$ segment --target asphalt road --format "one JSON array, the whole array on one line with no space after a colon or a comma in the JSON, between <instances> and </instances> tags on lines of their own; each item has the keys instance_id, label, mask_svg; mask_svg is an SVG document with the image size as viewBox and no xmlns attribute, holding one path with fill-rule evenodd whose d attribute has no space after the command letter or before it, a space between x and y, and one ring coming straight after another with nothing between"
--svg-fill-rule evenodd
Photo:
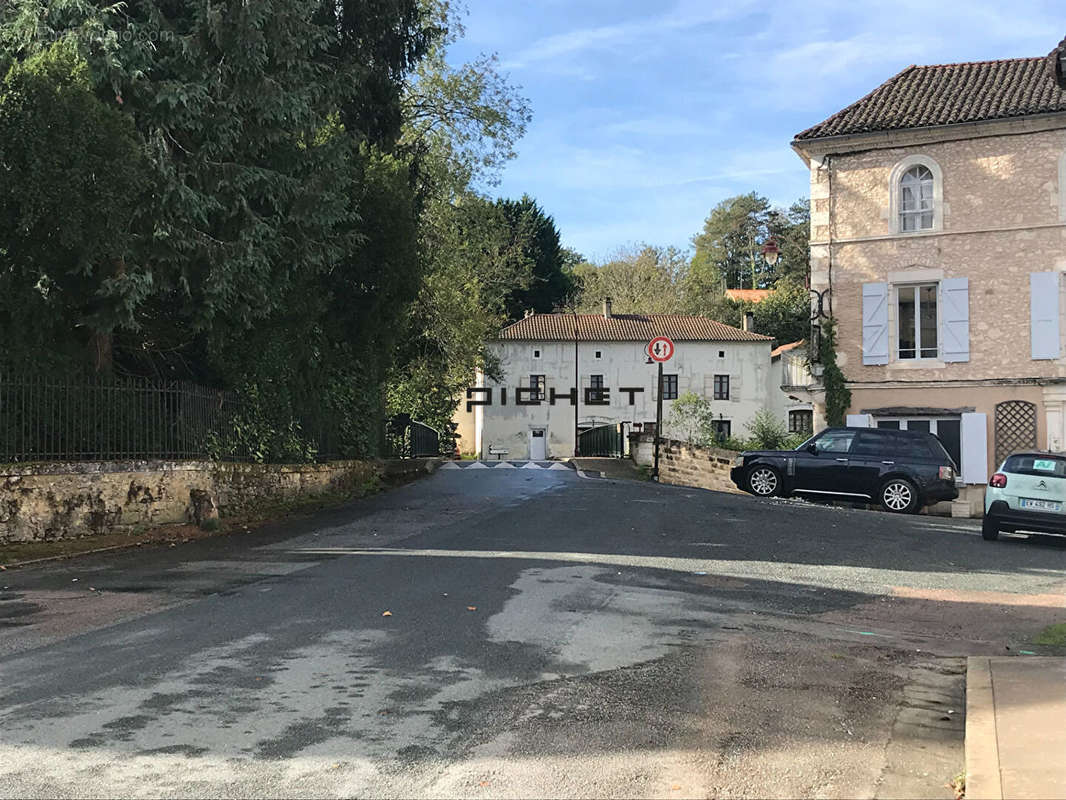
<instances>
[{"instance_id":1,"label":"asphalt road","mask_svg":"<svg viewBox=\"0 0 1066 800\"><path fill-rule=\"evenodd\" d=\"M1039 628L1066 617L1066 546L1048 537L983 542L974 523L856 511L641 483L583 479L572 471L453 470L359 503L250 532L164 548L109 553L0 575L0 796L706 797L710 796L949 797L946 781L962 769L963 655L1018 652Z\"/></svg>"}]
</instances>

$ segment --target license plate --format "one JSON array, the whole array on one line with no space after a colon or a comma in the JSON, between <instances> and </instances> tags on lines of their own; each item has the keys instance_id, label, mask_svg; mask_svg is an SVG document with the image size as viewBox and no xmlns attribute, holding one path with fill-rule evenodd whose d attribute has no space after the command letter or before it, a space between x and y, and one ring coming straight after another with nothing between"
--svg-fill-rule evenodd
<instances>
[{"instance_id":1,"label":"license plate","mask_svg":"<svg viewBox=\"0 0 1066 800\"><path fill-rule=\"evenodd\" d=\"M1027 499L1023 498L1020 503L1022 508L1045 511L1057 512L1061 510L1061 503L1057 502L1037 499Z\"/></svg>"}]
</instances>

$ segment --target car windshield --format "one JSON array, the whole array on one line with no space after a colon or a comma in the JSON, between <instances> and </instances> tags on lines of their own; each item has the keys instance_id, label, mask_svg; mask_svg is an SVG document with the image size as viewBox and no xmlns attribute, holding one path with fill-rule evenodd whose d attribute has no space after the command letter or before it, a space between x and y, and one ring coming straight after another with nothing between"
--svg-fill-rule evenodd
<instances>
[{"instance_id":1,"label":"car windshield","mask_svg":"<svg viewBox=\"0 0 1066 800\"><path fill-rule=\"evenodd\" d=\"M1002 471L1009 473L1048 477L1066 478L1066 458L1040 454L1020 454L1009 456L1004 465Z\"/></svg>"}]
</instances>

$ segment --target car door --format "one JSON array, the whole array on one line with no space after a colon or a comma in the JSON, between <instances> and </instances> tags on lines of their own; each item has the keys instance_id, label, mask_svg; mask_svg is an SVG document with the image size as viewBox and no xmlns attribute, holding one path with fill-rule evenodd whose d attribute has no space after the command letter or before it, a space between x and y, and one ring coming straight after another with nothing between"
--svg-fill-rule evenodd
<instances>
[{"instance_id":1,"label":"car door","mask_svg":"<svg viewBox=\"0 0 1066 800\"><path fill-rule=\"evenodd\" d=\"M899 446L901 434L892 430L871 429L859 431L849 454L849 468L847 480L850 487L849 492L874 497L881 482L881 476L888 472L895 472L899 459L899 469L903 467Z\"/></svg>"},{"instance_id":2,"label":"car door","mask_svg":"<svg viewBox=\"0 0 1066 800\"><path fill-rule=\"evenodd\" d=\"M848 469L850 460L849 455L856 433L855 429L830 429L811 441L806 450L798 451L793 489L797 492L828 494L844 494L851 493Z\"/></svg>"}]
</instances>

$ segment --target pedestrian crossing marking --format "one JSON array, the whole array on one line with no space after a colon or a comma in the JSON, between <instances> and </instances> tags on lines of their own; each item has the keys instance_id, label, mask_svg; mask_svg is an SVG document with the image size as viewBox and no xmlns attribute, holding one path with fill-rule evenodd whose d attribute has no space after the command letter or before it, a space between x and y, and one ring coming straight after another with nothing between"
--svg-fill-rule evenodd
<instances>
[{"instance_id":1,"label":"pedestrian crossing marking","mask_svg":"<svg viewBox=\"0 0 1066 800\"><path fill-rule=\"evenodd\" d=\"M576 469L571 463L558 461L553 462L547 461L449 461L441 464L440 469L454 470L459 469L463 470L476 469L500 469L563 470L572 471Z\"/></svg>"}]
</instances>

